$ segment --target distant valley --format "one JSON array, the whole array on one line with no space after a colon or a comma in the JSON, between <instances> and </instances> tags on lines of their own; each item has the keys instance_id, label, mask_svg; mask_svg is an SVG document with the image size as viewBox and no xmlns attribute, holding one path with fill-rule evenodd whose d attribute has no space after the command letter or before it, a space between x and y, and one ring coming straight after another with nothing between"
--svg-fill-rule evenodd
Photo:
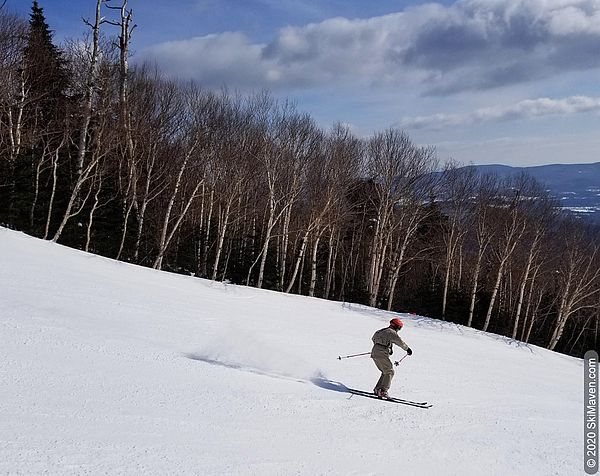
<instances>
[{"instance_id":1,"label":"distant valley","mask_svg":"<svg viewBox=\"0 0 600 476\"><path fill-rule=\"evenodd\" d=\"M480 165L467 167L474 167L481 173L492 173L501 177L520 174L524 172L532 176L544 186L560 203L561 209L578 217L583 220L600 223L600 162L587 164L558 164L530 167L513 167L502 165Z\"/></svg>"}]
</instances>

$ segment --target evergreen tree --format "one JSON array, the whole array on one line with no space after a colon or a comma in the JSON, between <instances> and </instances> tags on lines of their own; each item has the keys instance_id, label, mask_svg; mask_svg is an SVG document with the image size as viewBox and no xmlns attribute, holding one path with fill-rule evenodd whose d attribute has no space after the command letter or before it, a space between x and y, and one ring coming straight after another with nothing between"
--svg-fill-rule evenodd
<instances>
[{"instance_id":1,"label":"evergreen tree","mask_svg":"<svg viewBox=\"0 0 600 476\"><path fill-rule=\"evenodd\" d=\"M27 95L27 102L31 105L27 117L28 127L47 127L49 121L57 121L63 116L65 101L65 93L68 86L68 77L65 63L61 50L53 44L53 34L46 21L43 10L37 1L33 1L30 17L27 43L23 53L23 69Z\"/></svg>"},{"instance_id":2,"label":"evergreen tree","mask_svg":"<svg viewBox=\"0 0 600 476\"><path fill-rule=\"evenodd\" d=\"M66 93L69 83L66 62L60 49L53 44L53 34L37 1L33 1L28 30L22 53L17 102L20 106L20 111L15 111L14 117L20 117L18 127L20 139L19 153L15 158L11 174L8 203L8 221L18 228L40 236L43 226L44 216L32 212L33 203L47 200L49 178L40 176L38 171L43 151L52 151L62 139L68 127L66 123L68 103ZM63 179L58 181L55 201L60 202L62 198ZM66 159L61 155L58 163L63 164Z\"/></svg>"}]
</instances>

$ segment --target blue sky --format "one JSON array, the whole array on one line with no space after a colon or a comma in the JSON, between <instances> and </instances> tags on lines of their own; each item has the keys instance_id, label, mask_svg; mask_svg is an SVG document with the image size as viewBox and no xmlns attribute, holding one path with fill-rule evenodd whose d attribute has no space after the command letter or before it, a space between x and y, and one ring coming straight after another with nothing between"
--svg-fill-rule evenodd
<instances>
[{"instance_id":1,"label":"blue sky","mask_svg":"<svg viewBox=\"0 0 600 476\"><path fill-rule=\"evenodd\" d=\"M360 137L388 127L402 127L417 143L437 146L441 159L452 158L464 163L499 163L522 166L549 163L600 162L600 0L467 0L424 3L418 1L310 0L129 0L137 27L134 38L135 59L156 61L168 76L197 80L208 88L224 86L244 92L268 88L278 97L294 99L300 110L310 112L324 128L338 121L348 124ZM81 18L92 16L95 0L39 0L57 40L80 36L84 30ZM31 6L27 0L8 0L7 7L26 14Z\"/></svg>"}]
</instances>

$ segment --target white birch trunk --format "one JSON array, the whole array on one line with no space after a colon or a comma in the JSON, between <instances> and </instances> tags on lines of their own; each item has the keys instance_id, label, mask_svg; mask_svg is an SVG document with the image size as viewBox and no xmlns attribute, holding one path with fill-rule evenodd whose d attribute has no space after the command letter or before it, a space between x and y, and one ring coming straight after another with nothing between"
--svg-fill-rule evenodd
<instances>
[{"instance_id":1,"label":"white birch trunk","mask_svg":"<svg viewBox=\"0 0 600 476\"><path fill-rule=\"evenodd\" d=\"M96 82L97 67L99 52L100 29L101 21L101 10L102 0L97 0L96 7L95 21L93 25L89 23L88 24L92 29L93 35L92 48L89 67L86 80L85 95L82 119L78 146L77 161L77 179L82 175L87 145L87 138L89 127L91 120L93 99Z\"/></svg>"},{"instance_id":2,"label":"white birch trunk","mask_svg":"<svg viewBox=\"0 0 600 476\"><path fill-rule=\"evenodd\" d=\"M301 246L298 257L297 257L293 272L287 287L285 291L288 294L291 290L297 277L300 266L303 259L310 231L311 230L307 230L304 235L302 241Z\"/></svg>"},{"instance_id":3,"label":"white birch trunk","mask_svg":"<svg viewBox=\"0 0 600 476\"><path fill-rule=\"evenodd\" d=\"M217 249L214 263L212 276L211 280L216 280L220 258L226 233L229 220L231 207L232 205L231 200L228 200L221 222L220 231L218 239Z\"/></svg>"},{"instance_id":4,"label":"white birch trunk","mask_svg":"<svg viewBox=\"0 0 600 476\"><path fill-rule=\"evenodd\" d=\"M200 181L196 185L188 200L180 214L176 222L172 228L168 236L164 242L161 248L158 256L153 265L154 269L161 269L162 265L162 261L165 253L174 235L178 229L181 223L185 217L193 201L196 197L199 189L201 185Z\"/></svg>"},{"instance_id":5,"label":"white birch trunk","mask_svg":"<svg viewBox=\"0 0 600 476\"><path fill-rule=\"evenodd\" d=\"M323 229L317 235L313 248L311 263L311 278L309 290L309 296L313 297L315 292L317 272L317 256L320 239L322 235Z\"/></svg>"},{"instance_id":6,"label":"white birch trunk","mask_svg":"<svg viewBox=\"0 0 600 476\"><path fill-rule=\"evenodd\" d=\"M53 159L52 166L52 186L51 195L49 200L45 230L43 238L45 240L48 238L51 219L53 209L53 205L55 196L57 180L57 174L58 158L60 147L56 151Z\"/></svg>"},{"instance_id":7,"label":"white birch trunk","mask_svg":"<svg viewBox=\"0 0 600 476\"><path fill-rule=\"evenodd\" d=\"M515 314L514 324L511 338L516 339L517 334L520 321L522 306L524 300L525 290L531 268L536 251L537 245L537 235L529 252L523 278L520 286L518 298L517 308Z\"/></svg>"},{"instance_id":8,"label":"white birch trunk","mask_svg":"<svg viewBox=\"0 0 600 476\"><path fill-rule=\"evenodd\" d=\"M160 238L158 255L153 264L153 268L157 269L161 269L164 254L168 245L168 241L167 237L172 210L180 189L182 178L192 154L198 143L198 138L196 141L188 151L182 163L177 176L173 191L169 200L163 221L163 225ZM199 181L194 191L191 196L192 200L201 184Z\"/></svg>"},{"instance_id":9,"label":"white birch trunk","mask_svg":"<svg viewBox=\"0 0 600 476\"><path fill-rule=\"evenodd\" d=\"M474 313L474 309L476 301L476 297L478 288L478 281L481 268L481 263L483 256L484 252L481 246L479 246L477 258L475 268L474 270L473 283L471 290L470 302L468 319L467 326L471 327L473 319Z\"/></svg>"},{"instance_id":10,"label":"white birch trunk","mask_svg":"<svg viewBox=\"0 0 600 476\"><path fill-rule=\"evenodd\" d=\"M91 239L91 232L93 224L94 215L98 207L99 203L99 195L101 191L101 180L94 196L94 202L90 210L86 235L86 242L85 246L84 251L88 252L90 247Z\"/></svg>"}]
</instances>

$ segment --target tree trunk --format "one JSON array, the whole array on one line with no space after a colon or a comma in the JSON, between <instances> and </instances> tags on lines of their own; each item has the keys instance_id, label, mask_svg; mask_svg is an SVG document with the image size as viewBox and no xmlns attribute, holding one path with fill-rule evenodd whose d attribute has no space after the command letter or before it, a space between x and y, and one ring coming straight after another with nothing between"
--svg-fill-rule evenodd
<instances>
[{"instance_id":1,"label":"tree trunk","mask_svg":"<svg viewBox=\"0 0 600 476\"><path fill-rule=\"evenodd\" d=\"M391 280L387 308L388 311L391 311L395 294L395 290L399 276L400 271L404 262L404 258L406 250L408 245L409 239L409 231L407 230L406 234L398 254L397 262L394 265Z\"/></svg>"},{"instance_id":2,"label":"tree trunk","mask_svg":"<svg viewBox=\"0 0 600 476\"><path fill-rule=\"evenodd\" d=\"M150 195L150 189L156 157L156 151L154 147L151 156L151 160L146 172L146 180L144 188L144 192L141 206L137 205L136 209L138 225L136 235L136 239L134 247L134 261L139 263L139 252L145 219L145 215L148 204L151 200Z\"/></svg>"},{"instance_id":3,"label":"tree trunk","mask_svg":"<svg viewBox=\"0 0 600 476\"><path fill-rule=\"evenodd\" d=\"M529 278L529 275L533 261L537 246L537 237L531 248L529 253L523 278L520 287L519 291L517 307L515 315L515 320L511 337L515 340L517 335L519 324L522 306L524 298L526 285Z\"/></svg>"},{"instance_id":4,"label":"tree trunk","mask_svg":"<svg viewBox=\"0 0 600 476\"><path fill-rule=\"evenodd\" d=\"M196 138L195 142L187 152L179 170L172 194L168 203L164 218L159 247L158 255L153 264L153 268L157 269L161 269L163 257L169 242L167 238L169 223L171 216L172 210L179 192L183 175L187 167L188 162L197 146L200 139ZM199 181L196 185L185 208L187 210L203 181ZM183 214L182 214L171 232L170 236L172 236L181 221Z\"/></svg>"},{"instance_id":5,"label":"tree trunk","mask_svg":"<svg viewBox=\"0 0 600 476\"><path fill-rule=\"evenodd\" d=\"M329 241L328 246L328 256L326 273L325 280L325 287L323 295L324 299L329 299L329 296L331 288L331 284L333 272L333 264L335 261L333 255L334 253L333 242L336 231L333 228L330 233Z\"/></svg>"},{"instance_id":6,"label":"tree trunk","mask_svg":"<svg viewBox=\"0 0 600 476\"><path fill-rule=\"evenodd\" d=\"M214 189L212 186L211 189L209 203L208 215L206 221L206 227L204 243L204 248L202 266L202 276L208 276L208 258L210 242L210 234L212 222L212 218L214 207Z\"/></svg>"},{"instance_id":7,"label":"tree trunk","mask_svg":"<svg viewBox=\"0 0 600 476\"><path fill-rule=\"evenodd\" d=\"M442 301L442 320L445 320L446 315L447 299L448 291L450 280L450 275L454 258L454 254L455 250L454 245L455 224L453 219L452 225L452 229L450 235L448 239L448 243L446 253L446 266L444 282Z\"/></svg>"},{"instance_id":8,"label":"tree trunk","mask_svg":"<svg viewBox=\"0 0 600 476\"><path fill-rule=\"evenodd\" d=\"M474 314L474 309L475 305L478 286L478 280L480 272L481 267L481 263L483 256L483 251L481 247L479 247L476 264L475 266L473 280L473 285L471 291L469 311L467 326L472 327L472 325Z\"/></svg>"},{"instance_id":9,"label":"tree trunk","mask_svg":"<svg viewBox=\"0 0 600 476\"><path fill-rule=\"evenodd\" d=\"M69 219L79 214L83 208L87 200L87 196L83 201L79 201L79 194L84 184L90 177L91 173L98 163L100 157L95 157L91 163L86 167L78 177L70 197L65 213L57 231L52 239L53 242L57 242L61 235ZM74 207L78 210L73 211ZM77 202L78 207L75 206Z\"/></svg>"},{"instance_id":10,"label":"tree trunk","mask_svg":"<svg viewBox=\"0 0 600 476\"><path fill-rule=\"evenodd\" d=\"M291 290L297 277L300 266L303 259L308 239L310 231L308 229L304 235L302 241L301 246L298 257L297 257L294 269L291 277L287 287L285 291L288 294Z\"/></svg>"},{"instance_id":11,"label":"tree trunk","mask_svg":"<svg viewBox=\"0 0 600 476\"><path fill-rule=\"evenodd\" d=\"M556 324L548 346L549 351L554 349L561 337L570 312L570 305L568 296L570 291L573 273L569 272L567 279L567 284L561 298Z\"/></svg>"},{"instance_id":12,"label":"tree trunk","mask_svg":"<svg viewBox=\"0 0 600 476\"><path fill-rule=\"evenodd\" d=\"M161 246L159 250L159 253L154 263L153 268L161 270L164 255L173 237L187 213L201 185L200 181L195 187L183 209L180 214L176 222L172 228L168 236L164 242L161 238Z\"/></svg>"},{"instance_id":13,"label":"tree trunk","mask_svg":"<svg viewBox=\"0 0 600 476\"><path fill-rule=\"evenodd\" d=\"M280 268L279 287L282 291L284 287L287 261L287 256L289 241L289 226L291 218L292 207L289 207L287 211L284 216L283 228L282 239L282 244L280 256Z\"/></svg>"},{"instance_id":14,"label":"tree trunk","mask_svg":"<svg viewBox=\"0 0 600 476\"><path fill-rule=\"evenodd\" d=\"M314 295L316 285L317 273L317 258L318 248L320 240L323 230L322 230L317 234L313 249L311 261L311 278L309 290L309 296L313 297Z\"/></svg>"},{"instance_id":15,"label":"tree trunk","mask_svg":"<svg viewBox=\"0 0 600 476\"><path fill-rule=\"evenodd\" d=\"M87 139L89 127L91 121L94 90L96 86L97 62L98 62L101 18L101 10L102 0L97 0L96 7L95 24L87 23L92 29L93 35L92 48L89 69L87 74L85 91L83 112L78 147L76 176L78 181L82 174L87 146Z\"/></svg>"},{"instance_id":16,"label":"tree trunk","mask_svg":"<svg viewBox=\"0 0 600 476\"><path fill-rule=\"evenodd\" d=\"M220 232L219 234L217 248L214 265L213 267L212 280L216 280L218 269L219 262L227 229L229 219L230 211L232 205L231 200L228 200L223 216L221 220Z\"/></svg>"},{"instance_id":17,"label":"tree trunk","mask_svg":"<svg viewBox=\"0 0 600 476\"><path fill-rule=\"evenodd\" d=\"M501 284L502 274L503 276L504 261L502 261L499 266L496 277L495 285L494 285L487 312L485 322L483 327L483 331L486 332L489 326L493 309L495 302Z\"/></svg>"},{"instance_id":18,"label":"tree trunk","mask_svg":"<svg viewBox=\"0 0 600 476\"><path fill-rule=\"evenodd\" d=\"M34 184L35 182L34 189L34 198L30 210L30 215L29 219L30 225L30 229L33 233L35 212L39 195L39 184L41 169L44 159L45 151L37 164L36 169Z\"/></svg>"},{"instance_id":19,"label":"tree trunk","mask_svg":"<svg viewBox=\"0 0 600 476\"><path fill-rule=\"evenodd\" d=\"M541 291L539 294L539 298L537 301L536 306L535 306L528 326L526 335L525 336L524 342L529 343L531 333L535 322L537 318L537 314L543 297L543 293Z\"/></svg>"},{"instance_id":20,"label":"tree trunk","mask_svg":"<svg viewBox=\"0 0 600 476\"><path fill-rule=\"evenodd\" d=\"M530 281L529 289L527 293L527 303L525 311L522 329L521 328L520 340L524 342L524 337L526 332L532 301L533 292L534 286L536 279L540 266L538 265L534 270L532 277Z\"/></svg>"},{"instance_id":21,"label":"tree trunk","mask_svg":"<svg viewBox=\"0 0 600 476\"><path fill-rule=\"evenodd\" d=\"M375 284L377 271L377 267L379 262L380 248L382 240L380 236L381 230L383 226L383 217L382 210L380 209L377 216L376 225L372 241L371 250L371 255L369 273L367 278L369 298L369 305L374 306L377 298L375 294Z\"/></svg>"},{"instance_id":22,"label":"tree trunk","mask_svg":"<svg viewBox=\"0 0 600 476\"><path fill-rule=\"evenodd\" d=\"M120 260L123 251L126 238L127 234L129 217L135 202L133 199L128 205L125 212L124 217L124 221L121 239L119 248L115 259Z\"/></svg>"},{"instance_id":23,"label":"tree trunk","mask_svg":"<svg viewBox=\"0 0 600 476\"><path fill-rule=\"evenodd\" d=\"M100 177L100 181L97 188L96 192L94 195L94 202L90 210L87 229L86 238L86 242L85 246L84 251L88 252L90 247L91 239L91 233L93 222L94 215L98 207L99 203L99 195L101 191L102 184L102 180Z\"/></svg>"},{"instance_id":24,"label":"tree trunk","mask_svg":"<svg viewBox=\"0 0 600 476\"><path fill-rule=\"evenodd\" d=\"M52 161L52 179L53 177L51 195L49 201L47 215L46 224L43 239L45 240L48 238L53 208L54 199L56 190L57 178L57 174L58 158L60 147L56 150L54 157Z\"/></svg>"}]
</instances>

